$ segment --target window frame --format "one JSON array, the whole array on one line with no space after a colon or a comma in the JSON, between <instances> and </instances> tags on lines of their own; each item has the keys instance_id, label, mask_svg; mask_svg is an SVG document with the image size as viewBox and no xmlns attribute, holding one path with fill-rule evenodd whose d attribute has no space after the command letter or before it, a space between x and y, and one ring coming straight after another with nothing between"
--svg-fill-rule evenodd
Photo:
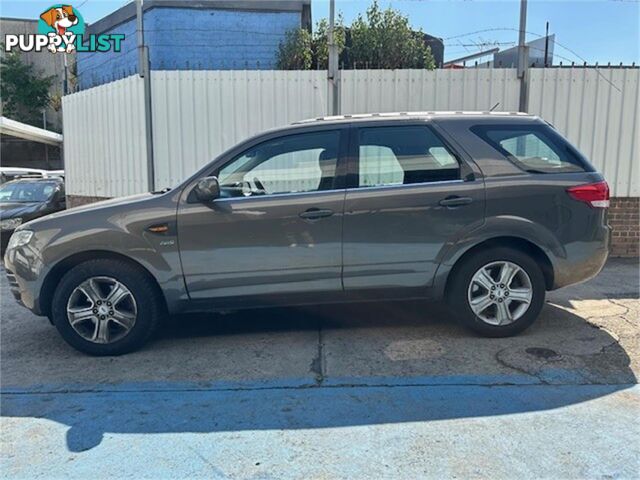
<instances>
[{"instance_id":1,"label":"window frame","mask_svg":"<svg viewBox=\"0 0 640 480\"><path fill-rule=\"evenodd\" d=\"M500 145L500 143L495 141L489 137L488 132L492 130L515 131L525 134L534 134L545 143L550 142L547 146L557 155L562 162L565 162L566 157L573 157L575 162L568 161L572 164L581 167L582 171L540 171L540 174L579 173L594 172L595 170L581 153L579 152L549 124L479 124L471 126L469 130L481 140L497 151L513 165L525 174L534 174L534 172L528 172L525 164L514 155Z\"/></svg>"},{"instance_id":2,"label":"window frame","mask_svg":"<svg viewBox=\"0 0 640 480\"><path fill-rule=\"evenodd\" d=\"M208 176L218 177L220 171L243 156L249 151L267 143L284 139L290 137L323 133L334 132L338 134L336 170L332 189L322 190L313 190L301 192L275 193L261 195L218 198L214 201L227 201L269 199L291 196L329 193L344 190L346 182L346 167L348 160L349 125L327 125L320 128L313 128L275 132L255 138L238 145L226 153L223 158L211 165L200 178ZM189 203L194 200L189 199Z\"/></svg>"},{"instance_id":3,"label":"window frame","mask_svg":"<svg viewBox=\"0 0 640 480\"><path fill-rule=\"evenodd\" d=\"M473 173L468 167L463 158L454 146L445 138L431 125L427 122L423 121L400 122L399 121L389 122L379 123L381 124L369 123L362 125L354 125L351 132L350 151L350 159L347 180L347 188L351 190L372 190L384 188L407 188L430 185L436 185L444 183L454 183L475 180ZM402 128L404 127L419 127L427 129L436 137L454 158L458 164L458 179L404 184L394 184L371 186L359 186L360 145L361 131L367 129L394 128Z\"/></svg>"}]
</instances>

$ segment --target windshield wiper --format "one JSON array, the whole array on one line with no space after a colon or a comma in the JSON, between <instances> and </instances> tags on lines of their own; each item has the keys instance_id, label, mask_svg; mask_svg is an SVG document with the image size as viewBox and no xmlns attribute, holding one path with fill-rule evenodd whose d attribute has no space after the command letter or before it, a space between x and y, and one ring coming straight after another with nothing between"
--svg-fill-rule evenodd
<instances>
[{"instance_id":1,"label":"windshield wiper","mask_svg":"<svg viewBox=\"0 0 640 480\"><path fill-rule=\"evenodd\" d=\"M169 192L172 189L169 187L167 187L161 190L153 191L151 193L155 195L156 194L161 194Z\"/></svg>"}]
</instances>

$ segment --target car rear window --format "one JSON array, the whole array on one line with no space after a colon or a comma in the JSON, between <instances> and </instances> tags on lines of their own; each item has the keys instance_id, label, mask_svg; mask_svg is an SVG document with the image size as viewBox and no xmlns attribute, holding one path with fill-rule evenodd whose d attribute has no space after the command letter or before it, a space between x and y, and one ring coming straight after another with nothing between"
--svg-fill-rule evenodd
<instances>
[{"instance_id":1,"label":"car rear window","mask_svg":"<svg viewBox=\"0 0 640 480\"><path fill-rule=\"evenodd\" d=\"M525 171L532 173L559 173L582 172L590 170L588 165L574 149L556 132L551 127L543 125L519 125L515 126L501 125L492 126L484 125L470 128L473 132Z\"/></svg>"}]
</instances>

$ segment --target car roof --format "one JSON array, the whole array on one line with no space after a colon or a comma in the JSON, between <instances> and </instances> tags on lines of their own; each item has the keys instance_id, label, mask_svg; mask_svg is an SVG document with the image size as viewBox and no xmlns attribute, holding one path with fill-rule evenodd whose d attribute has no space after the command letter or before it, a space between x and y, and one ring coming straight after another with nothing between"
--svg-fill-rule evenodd
<instances>
[{"instance_id":1,"label":"car roof","mask_svg":"<svg viewBox=\"0 0 640 480\"><path fill-rule=\"evenodd\" d=\"M45 170L33 168L13 167L0 167L0 173L15 172L21 173L25 172L29 172L40 173L46 172Z\"/></svg>"},{"instance_id":2,"label":"car roof","mask_svg":"<svg viewBox=\"0 0 640 480\"><path fill-rule=\"evenodd\" d=\"M312 118L293 122L292 125L311 125L315 123L342 123L346 122L353 123L371 122L385 120L408 120L412 119L429 120L435 118L440 119L467 118L474 117L474 119L495 119L518 118L525 117L531 119L538 118L533 115L521 112L485 111L417 111L413 112L409 111L407 112L393 112L339 115Z\"/></svg>"},{"instance_id":3,"label":"car roof","mask_svg":"<svg viewBox=\"0 0 640 480\"><path fill-rule=\"evenodd\" d=\"M47 183L48 182L63 183L63 179L59 177L25 177L21 178L17 178L8 182L5 182L4 185L8 184L19 183L28 183L43 182Z\"/></svg>"}]
</instances>

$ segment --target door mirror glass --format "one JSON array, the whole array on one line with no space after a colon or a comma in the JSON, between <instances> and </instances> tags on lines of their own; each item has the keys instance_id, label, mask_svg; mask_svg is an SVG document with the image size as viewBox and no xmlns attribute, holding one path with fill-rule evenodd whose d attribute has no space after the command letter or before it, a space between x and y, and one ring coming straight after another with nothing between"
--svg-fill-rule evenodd
<instances>
[{"instance_id":1,"label":"door mirror glass","mask_svg":"<svg viewBox=\"0 0 640 480\"><path fill-rule=\"evenodd\" d=\"M199 201L204 202L210 202L214 200L220 196L220 189L217 177L213 176L203 178L198 182L194 190L197 197Z\"/></svg>"}]
</instances>

